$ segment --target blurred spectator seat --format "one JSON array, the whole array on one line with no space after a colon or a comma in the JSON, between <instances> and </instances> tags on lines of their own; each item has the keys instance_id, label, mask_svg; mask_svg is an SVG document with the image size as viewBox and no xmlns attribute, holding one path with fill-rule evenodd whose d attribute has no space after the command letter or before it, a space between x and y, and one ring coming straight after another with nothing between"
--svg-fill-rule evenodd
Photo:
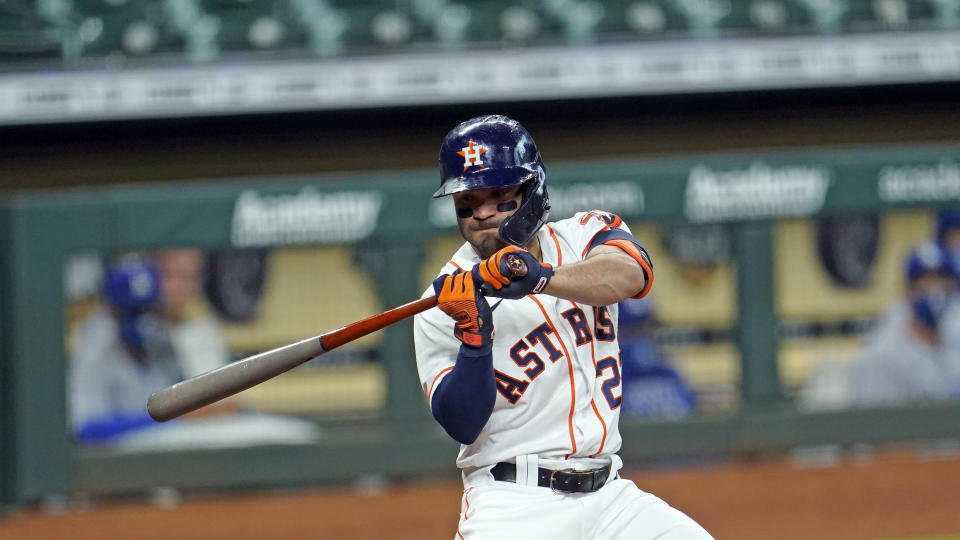
<instances>
[{"instance_id":1,"label":"blurred spectator seat","mask_svg":"<svg viewBox=\"0 0 960 540\"><path fill-rule=\"evenodd\" d=\"M850 0L793 0L802 9L803 19L818 33L835 33L844 29L849 21Z\"/></svg>"},{"instance_id":2,"label":"blurred spectator seat","mask_svg":"<svg viewBox=\"0 0 960 540\"><path fill-rule=\"evenodd\" d=\"M732 12L731 0L669 0L671 7L677 11L686 22L686 26L693 37L698 38L713 37L719 34L724 21Z\"/></svg>"},{"instance_id":3,"label":"blurred spectator seat","mask_svg":"<svg viewBox=\"0 0 960 540\"><path fill-rule=\"evenodd\" d=\"M417 52L457 49L575 44L659 38L681 39L924 30L958 27L960 0L479 0L472 2L449 0L230 0L8 0L0 5L0 54L5 58L58 58L70 67L86 59L114 58L121 56L160 58L172 51L192 62L212 62L228 54L274 51L285 57L361 55L400 51Z\"/></svg>"},{"instance_id":4,"label":"blurred spectator seat","mask_svg":"<svg viewBox=\"0 0 960 540\"><path fill-rule=\"evenodd\" d=\"M144 0L76 0L73 5L74 13L80 21L79 26L84 56L109 56L120 54L135 57L161 52L165 47L170 51L177 42L169 32L164 34L162 15L156 5Z\"/></svg>"},{"instance_id":5,"label":"blurred spectator seat","mask_svg":"<svg viewBox=\"0 0 960 540\"><path fill-rule=\"evenodd\" d=\"M947 29L952 29L957 27L960 20L960 1L956 0L928 0L933 12L933 16L936 26Z\"/></svg>"},{"instance_id":6,"label":"blurred spectator seat","mask_svg":"<svg viewBox=\"0 0 960 540\"><path fill-rule=\"evenodd\" d=\"M351 11L337 7L325 0L290 0L290 15L292 20L297 22L304 30L309 51L315 55L323 57L335 56L344 53L347 45L346 36L353 21ZM358 3L360 7L365 7L365 3Z\"/></svg>"},{"instance_id":7,"label":"blurred spectator seat","mask_svg":"<svg viewBox=\"0 0 960 540\"><path fill-rule=\"evenodd\" d=\"M219 17L206 11L204 7L199 0L162 0L163 14L169 28L183 40L184 52L190 61L199 63L216 61L220 55L220 45L218 39L221 28L221 22Z\"/></svg>"},{"instance_id":8,"label":"blurred spectator seat","mask_svg":"<svg viewBox=\"0 0 960 540\"><path fill-rule=\"evenodd\" d=\"M61 54L61 44L55 22L61 17L56 12L45 15L33 2L25 0L6 0L0 4L0 59L4 62L27 61Z\"/></svg>"},{"instance_id":9,"label":"blurred spectator seat","mask_svg":"<svg viewBox=\"0 0 960 540\"><path fill-rule=\"evenodd\" d=\"M220 26L217 38L222 51L257 51L282 48L287 36L287 24L280 18L280 5L272 0L203 0L202 5L205 12L218 14Z\"/></svg>"}]
</instances>

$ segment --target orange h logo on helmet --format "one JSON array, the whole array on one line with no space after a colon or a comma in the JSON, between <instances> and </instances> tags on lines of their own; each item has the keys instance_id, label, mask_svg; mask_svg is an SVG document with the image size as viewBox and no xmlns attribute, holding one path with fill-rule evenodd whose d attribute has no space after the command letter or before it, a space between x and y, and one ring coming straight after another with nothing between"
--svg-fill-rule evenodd
<instances>
[{"instance_id":1,"label":"orange h logo on helmet","mask_svg":"<svg viewBox=\"0 0 960 540\"><path fill-rule=\"evenodd\" d=\"M465 158L464 165L464 170L468 169L471 166L486 167L481 160L481 155L485 153L486 149L482 146L478 145L475 146L473 140L470 139L467 147L462 148L462 150L456 153Z\"/></svg>"}]
</instances>

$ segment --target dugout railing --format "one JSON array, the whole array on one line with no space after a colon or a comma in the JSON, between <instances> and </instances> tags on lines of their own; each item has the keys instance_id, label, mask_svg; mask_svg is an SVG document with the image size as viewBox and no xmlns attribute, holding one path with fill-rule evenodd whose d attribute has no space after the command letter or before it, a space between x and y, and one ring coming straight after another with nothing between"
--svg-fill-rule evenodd
<instances>
[{"instance_id":1,"label":"dugout railing","mask_svg":"<svg viewBox=\"0 0 960 540\"><path fill-rule=\"evenodd\" d=\"M362 425L330 424L317 444L264 445L230 449L127 453L79 448L68 431L65 373L63 268L70 254L85 250L106 253L171 246L214 248L354 243L364 254L384 306L400 305L420 295L425 244L437 235L455 233L454 223L430 197L435 185L434 170L404 172L182 182L150 187L120 187L9 195L0 206L0 469L0 495L7 506L78 492L104 496L145 492L158 486L203 490L345 482L371 474L400 478L452 473L456 447L429 417L416 376L410 320L386 329L378 350L388 381L386 403L377 418ZM774 220L786 218L865 214L907 208L938 208L960 203L960 149L945 146L871 147L558 164L550 166L550 188L559 218L577 209L601 208L616 212L631 223L724 223L729 228L736 279L737 318L732 333L739 352L739 405L734 413L665 421L623 420L624 455L627 460L678 455L719 455L784 450L800 445L824 443L875 443L960 435L960 404L950 403L883 409L857 409L815 413L799 411L784 390L776 360L781 333L774 297Z\"/></svg>"}]
</instances>

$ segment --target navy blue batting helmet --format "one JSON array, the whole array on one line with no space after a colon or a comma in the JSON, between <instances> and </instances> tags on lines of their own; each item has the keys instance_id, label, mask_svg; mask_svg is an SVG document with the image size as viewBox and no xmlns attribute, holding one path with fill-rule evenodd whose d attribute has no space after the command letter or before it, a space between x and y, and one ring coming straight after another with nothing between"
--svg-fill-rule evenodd
<instances>
[{"instance_id":1,"label":"navy blue batting helmet","mask_svg":"<svg viewBox=\"0 0 960 540\"><path fill-rule=\"evenodd\" d=\"M945 274L954 275L955 271L950 256L941 245L935 242L924 242L913 249L908 256L905 266L905 273L908 281L913 281L927 273L939 272Z\"/></svg>"},{"instance_id":2,"label":"navy blue batting helmet","mask_svg":"<svg viewBox=\"0 0 960 540\"><path fill-rule=\"evenodd\" d=\"M946 233L950 230L960 228L960 209L947 209L939 212L937 223L937 240L943 243Z\"/></svg>"},{"instance_id":3,"label":"navy blue batting helmet","mask_svg":"<svg viewBox=\"0 0 960 540\"><path fill-rule=\"evenodd\" d=\"M432 196L440 197L464 191L523 185L521 204L516 212L500 224L499 235L504 241L521 247L528 243L547 220L550 206L546 186L546 173L540 154L530 134L515 120L499 115L487 115L473 118L459 125L446 135L439 153L439 163L441 174L441 186Z\"/></svg>"},{"instance_id":4,"label":"navy blue batting helmet","mask_svg":"<svg viewBox=\"0 0 960 540\"><path fill-rule=\"evenodd\" d=\"M105 277L104 288L104 293L110 305L122 313L137 313L156 306L160 300L160 280L159 271L151 261L136 259L129 259L112 266Z\"/></svg>"}]
</instances>

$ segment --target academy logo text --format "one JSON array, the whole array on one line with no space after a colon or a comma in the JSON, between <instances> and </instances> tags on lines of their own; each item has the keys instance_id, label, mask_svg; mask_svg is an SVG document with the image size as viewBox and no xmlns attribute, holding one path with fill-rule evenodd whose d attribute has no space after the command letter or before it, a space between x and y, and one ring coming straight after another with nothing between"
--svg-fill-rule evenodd
<instances>
[{"instance_id":1,"label":"academy logo text","mask_svg":"<svg viewBox=\"0 0 960 540\"><path fill-rule=\"evenodd\" d=\"M942 159L937 163L908 165L886 166L881 169L878 174L878 195L883 202L917 202L951 200L960 199L960 164L948 159Z\"/></svg>"},{"instance_id":2,"label":"academy logo text","mask_svg":"<svg viewBox=\"0 0 960 540\"><path fill-rule=\"evenodd\" d=\"M308 185L295 194L283 195L263 195L254 190L245 190L236 200L232 222L231 243L237 247L247 247L298 244L353 242L370 236L376 228L382 204L382 194L377 191L352 191L321 193Z\"/></svg>"},{"instance_id":3,"label":"academy logo text","mask_svg":"<svg viewBox=\"0 0 960 540\"><path fill-rule=\"evenodd\" d=\"M689 174L685 195L685 213L689 220L696 222L806 215L818 212L823 206L830 181L830 170L821 166L772 166L760 161L755 161L745 168L721 170L704 165L693 166Z\"/></svg>"}]
</instances>

